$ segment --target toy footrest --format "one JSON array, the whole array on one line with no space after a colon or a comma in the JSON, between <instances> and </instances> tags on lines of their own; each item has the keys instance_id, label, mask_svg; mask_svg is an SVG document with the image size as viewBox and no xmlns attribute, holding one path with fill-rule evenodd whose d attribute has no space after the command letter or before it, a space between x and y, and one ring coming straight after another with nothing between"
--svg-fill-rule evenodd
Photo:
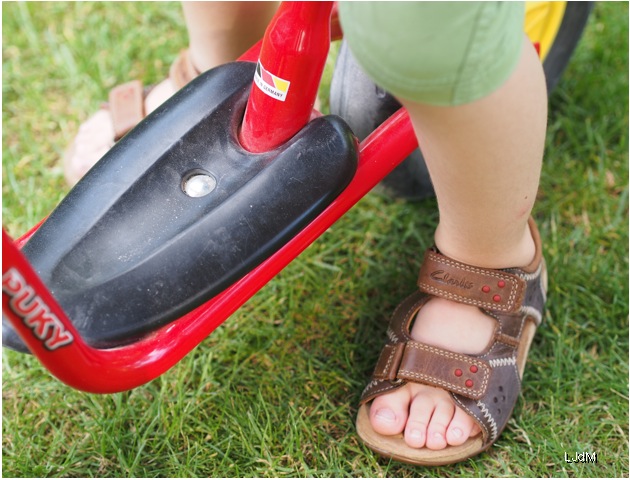
<instances>
[{"instance_id":1,"label":"toy footrest","mask_svg":"<svg viewBox=\"0 0 630 480\"><path fill-rule=\"evenodd\" d=\"M22 250L85 340L94 347L107 348L128 343L178 318L216 295L269 257L326 208L353 178L357 162L356 140L345 123L336 116L316 118L287 143L270 152L254 155L240 148L236 135L246 105L255 64L238 62L217 68L198 77L132 130L104 156L59 205ZM26 348L8 323L3 319L3 344L19 350Z\"/></svg>"}]
</instances>

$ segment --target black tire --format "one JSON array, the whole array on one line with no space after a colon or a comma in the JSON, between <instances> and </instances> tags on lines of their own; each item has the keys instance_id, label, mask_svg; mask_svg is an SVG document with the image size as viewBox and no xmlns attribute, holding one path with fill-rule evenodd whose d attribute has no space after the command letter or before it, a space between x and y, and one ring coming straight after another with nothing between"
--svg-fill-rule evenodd
<instances>
[{"instance_id":1,"label":"black tire","mask_svg":"<svg viewBox=\"0 0 630 480\"><path fill-rule=\"evenodd\" d=\"M358 65L345 42L342 42L335 67L330 90L330 112L344 118L361 141L399 108L400 104L389 94L374 84ZM543 64L549 94L555 88L571 57L580 39L595 2L574 1L567 3L557 34ZM389 175L380 184L389 194L410 200L419 200L435 195L421 151L417 149L408 157Z\"/></svg>"},{"instance_id":2,"label":"black tire","mask_svg":"<svg viewBox=\"0 0 630 480\"><path fill-rule=\"evenodd\" d=\"M331 83L330 94L330 112L344 118L355 134L361 141L401 107L394 97L373 83L358 65L345 42L342 41ZM417 200L434 195L433 189L427 169L421 151L417 149L389 174L380 184L389 194L413 200Z\"/></svg>"},{"instance_id":3,"label":"black tire","mask_svg":"<svg viewBox=\"0 0 630 480\"><path fill-rule=\"evenodd\" d=\"M556 86L569 62L578 44L588 20L594 6L594 2L583 1L572 1L568 2L556 37L543 63L543 68L545 73L548 93L551 93Z\"/></svg>"}]
</instances>

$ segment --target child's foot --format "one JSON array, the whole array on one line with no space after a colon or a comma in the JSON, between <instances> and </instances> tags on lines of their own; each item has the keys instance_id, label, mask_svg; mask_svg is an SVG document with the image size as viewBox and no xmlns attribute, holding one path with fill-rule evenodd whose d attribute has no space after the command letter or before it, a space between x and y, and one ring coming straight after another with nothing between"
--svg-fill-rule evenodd
<instances>
[{"instance_id":1,"label":"child's foot","mask_svg":"<svg viewBox=\"0 0 630 480\"><path fill-rule=\"evenodd\" d=\"M449 445L461 445L470 437L478 434L480 430L472 418L459 407L454 405L453 399L447 391L426 385L413 383L408 384L389 394L378 397L373 401L370 411L370 419L375 431L384 435L404 434L404 439L409 446L417 448L442 449ZM411 331L411 336L414 340L459 353L476 354L486 349L494 331L495 322L477 308L434 297L419 312Z\"/></svg>"},{"instance_id":2,"label":"child's foot","mask_svg":"<svg viewBox=\"0 0 630 480\"><path fill-rule=\"evenodd\" d=\"M142 92L142 87L136 82L131 82L122 87L122 91L110 96L110 104L98 111L82 124L72 144L65 154L64 161L65 178L69 185L74 185L116 142L142 118L152 112L199 73L192 64L185 50L173 64L168 78L150 89L146 97ZM117 111L123 113L115 121L111 103L116 103ZM132 119L130 123L128 110L132 112Z\"/></svg>"},{"instance_id":3,"label":"child's foot","mask_svg":"<svg viewBox=\"0 0 630 480\"><path fill-rule=\"evenodd\" d=\"M427 252L419 281L420 291L408 298L394 313L388 334L389 340L380 357L371 382L364 392L357 425L361 437L374 451L411 463L434 465L456 462L477 454L495 441L509 418L520 388L520 379L535 328L540 323L545 299L545 274L538 233L534 224L530 222L531 236L525 251L515 252L515 258L530 258L524 268L488 269L464 264L432 251Z\"/></svg>"}]
</instances>

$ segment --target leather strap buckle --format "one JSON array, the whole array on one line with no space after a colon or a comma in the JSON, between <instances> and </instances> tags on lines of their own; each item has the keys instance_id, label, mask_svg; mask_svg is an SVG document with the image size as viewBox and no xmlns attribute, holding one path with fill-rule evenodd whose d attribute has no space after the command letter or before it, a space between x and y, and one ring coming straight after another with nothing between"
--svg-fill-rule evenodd
<instances>
[{"instance_id":1,"label":"leather strap buckle","mask_svg":"<svg viewBox=\"0 0 630 480\"><path fill-rule=\"evenodd\" d=\"M405 343L397 343L395 344L386 344L381 352L380 356L375 368L373 375L374 379L385 380L392 382L397 381L398 373L405 349Z\"/></svg>"}]
</instances>

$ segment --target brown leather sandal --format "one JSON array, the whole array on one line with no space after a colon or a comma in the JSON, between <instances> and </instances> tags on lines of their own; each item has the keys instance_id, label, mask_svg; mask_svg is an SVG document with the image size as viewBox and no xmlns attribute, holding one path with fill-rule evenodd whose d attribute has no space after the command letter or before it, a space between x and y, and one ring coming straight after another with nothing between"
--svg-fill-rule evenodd
<instances>
[{"instance_id":1,"label":"brown leather sandal","mask_svg":"<svg viewBox=\"0 0 630 480\"><path fill-rule=\"evenodd\" d=\"M366 445L379 454L404 462L419 465L445 465L465 460L478 454L490 447L497 439L507 424L517 400L528 352L537 326L541 323L546 298L547 278L539 233L531 218L529 224L536 246L536 257L528 267L497 270L472 267L446 257L433 248L426 252L418 282L419 290L406 299L394 312L387 334L389 339L380 356L370 382L363 392L356 424L359 435ZM467 440L462 446L448 446L442 450L418 449L407 446L402 435L386 436L376 433L372 428L369 417L370 401L377 397L401 387L408 382L422 383L449 391L455 403L476 420L481 430L480 434ZM477 307L496 321L494 337L485 351L477 355L460 354L414 341L410 336L410 327L418 311L434 295Z\"/></svg>"},{"instance_id":2,"label":"brown leather sandal","mask_svg":"<svg viewBox=\"0 0 630 480\"><path fill-rule=\"evenodd\" d=\"M146 116L145 105L145 100L153 87L151 86L145 88L139 80L135 80L114 87L109 93L108 102L103 104L101 108L109 111L112 119L114 134L111 144L112 145L138 124ZM180 89L201 73L195 68L190 59L189 50L182 50L170 68L169 77L175 87L176 91ZM64 156L64 171L66 180L70 185L74 185L92 165L76 165L74 158L74 150L75 144L74 139Z\"/></svg>"}]
</instances>

